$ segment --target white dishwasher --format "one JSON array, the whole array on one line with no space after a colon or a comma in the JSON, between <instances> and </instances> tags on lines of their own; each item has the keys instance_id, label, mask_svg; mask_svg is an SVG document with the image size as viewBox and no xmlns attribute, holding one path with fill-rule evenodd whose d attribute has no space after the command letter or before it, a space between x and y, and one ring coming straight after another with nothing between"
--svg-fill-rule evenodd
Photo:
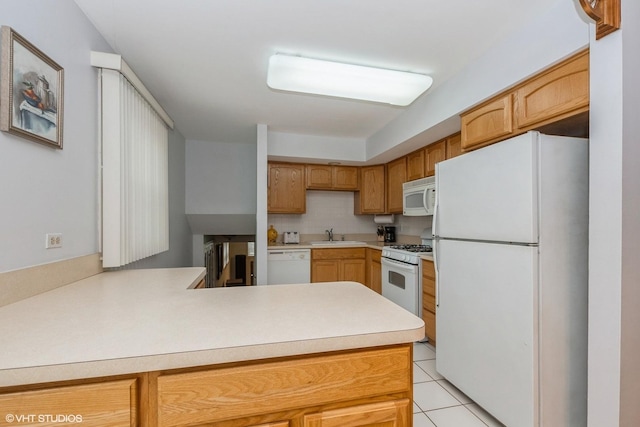
<instances>
[{"instance_id":1,"label":"white dishwasher","mask_svg":"<svg viewBox=\"0 0 640 427\"><path fill-rule=\"evenodd\" d=\"M306 283L310 283L310 275L311 249L275 249L273 250L268 250L267 279L267 284L283 284Z\"/></svg>"}]
</instances>

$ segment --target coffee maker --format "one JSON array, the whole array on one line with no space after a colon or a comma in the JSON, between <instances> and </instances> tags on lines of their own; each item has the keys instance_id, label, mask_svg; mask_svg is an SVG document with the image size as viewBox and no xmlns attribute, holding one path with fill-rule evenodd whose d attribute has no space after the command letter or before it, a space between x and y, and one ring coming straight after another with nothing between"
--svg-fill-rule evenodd
<instances>
[{"instance_id":1,"label":"coffee maker","mask_svg":"<svg viewBox=\"0 0 640 427\"><path fill-rule=\"evenodd\" d=\"M384 242L387 243L392 243L396 241L396 227L394 226L385 226L384 229Z\"/></svg>"}]
</instances>

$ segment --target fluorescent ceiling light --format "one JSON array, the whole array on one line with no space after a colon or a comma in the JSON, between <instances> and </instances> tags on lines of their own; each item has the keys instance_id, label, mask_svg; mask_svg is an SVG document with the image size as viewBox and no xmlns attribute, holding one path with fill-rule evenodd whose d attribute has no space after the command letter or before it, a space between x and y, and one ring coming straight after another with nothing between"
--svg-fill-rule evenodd
<instances>
[{"instance_id":1,"label":"fluorescent ceiling light","mask_svg":"<svg viewBox=\"0 0 640 427\"><path fill-rule=\"evenodd\" d=\"M401 106L406 106L410 104L431 86L433 79L427 75L361 66L279 54L270 56L267 82L268 86L274 89L378 102Z\"/></svg>"}]
</instances>

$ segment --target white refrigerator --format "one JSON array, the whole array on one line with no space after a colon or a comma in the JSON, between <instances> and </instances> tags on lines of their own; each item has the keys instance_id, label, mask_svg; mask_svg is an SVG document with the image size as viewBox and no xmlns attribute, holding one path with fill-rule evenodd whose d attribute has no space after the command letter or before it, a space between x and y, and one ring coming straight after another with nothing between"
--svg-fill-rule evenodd
<instances>
[{"instance_id":1,"label":"white refrigerator","mask_svg":"<svg viewBox=\"0 0 640 427\"><path fill-rule=\"evenodd\" d=\"M531 132L436 164L436 210L434 220L434 247L437 282L437 328L436 369L440 374L508 427L555 426L585 426L587 409L588 189L588 139L551 136Z\"/></svg>"}]
</instances>

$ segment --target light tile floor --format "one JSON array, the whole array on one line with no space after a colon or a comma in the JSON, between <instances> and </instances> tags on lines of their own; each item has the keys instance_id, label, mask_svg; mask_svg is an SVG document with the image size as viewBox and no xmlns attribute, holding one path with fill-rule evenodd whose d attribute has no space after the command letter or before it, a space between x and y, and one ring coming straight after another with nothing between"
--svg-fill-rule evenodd
<instances>
[{"instance_id":1,"label":"light tile floor","mask_svg":"<svg viewBox=\"0 0 640 427\"><path fill-rule=\"evenodd\" d=\"M505 427L500 423L436 372L435 366L436 354L434 347L426 343L414 343L414 386L413 427Z\"/></svg>"}]
</instances>

